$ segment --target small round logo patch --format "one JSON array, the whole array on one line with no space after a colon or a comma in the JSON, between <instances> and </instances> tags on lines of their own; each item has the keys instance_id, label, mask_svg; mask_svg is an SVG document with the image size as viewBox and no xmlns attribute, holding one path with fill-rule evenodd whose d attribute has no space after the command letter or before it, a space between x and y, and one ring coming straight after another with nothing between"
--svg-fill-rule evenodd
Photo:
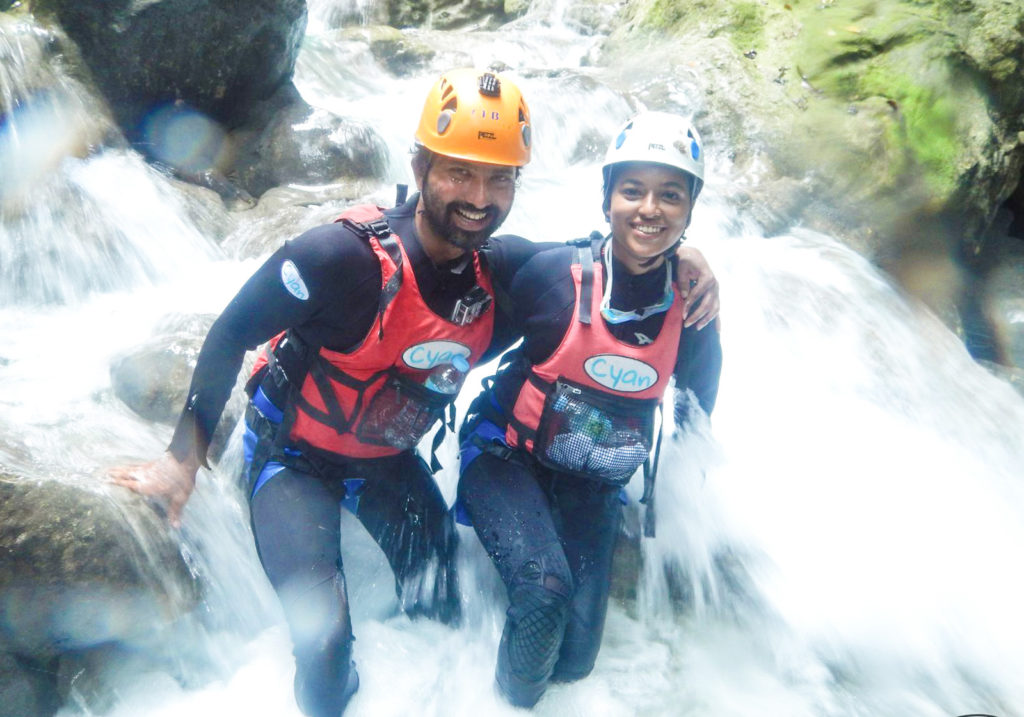
<instances>
[{"instance_id":1,"label":"small round logo patch","mask_svg":"<svg viewBox=\"0 0 1024 717\"><path fill-rule=\"evenodd\" d=\"M281 267L281 280L287 291L298 299L305 302L309 297L309 292L296 266L291 260L286 260Z\"/></svg>"}]
</instances>

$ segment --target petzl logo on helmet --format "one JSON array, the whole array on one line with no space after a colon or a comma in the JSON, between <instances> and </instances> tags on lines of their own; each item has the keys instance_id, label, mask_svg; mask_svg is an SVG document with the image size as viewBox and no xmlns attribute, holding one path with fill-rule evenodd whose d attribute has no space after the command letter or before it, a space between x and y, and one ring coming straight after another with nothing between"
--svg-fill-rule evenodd
<instances>
[{"instance_id":1,"label":"petzl logo on helmet","mask_svg":"<svg viewBox=\"0 0 1024 717\"><path fill-rule=\"evenodd\" d=\"M296 266L291 260L286 260L281 267L281 280L288 292L303 302L309 298L309 292Z\"/></svg>"},{"instance_id":2,"label":"petzl logo on helmet","mask_svg":"<svg viewBox=\"0 0 1024 717\"><path fill-rule=\"evenodd\" d=\"M470 348L458 342L440 340L420 343L407 348L402 355L403 362L412 369L430 369L438 365L451 362L455 356L460 355L468 360L471 353Z\"/></svg>"},{"instance_id":3,"label":"petzl logo on helmet","mask_svg":"<svg viewBox=\"0 0 1024 717\"><path fill-rule=\"evenodd\" d=\"M658 379L658 373L652 366L633 358L612 354L601 354L587 359L584 363L584 369L588 375L599 384L616 391L631 393L643 391L655 385Z\"/></svg>"}]
</instances>

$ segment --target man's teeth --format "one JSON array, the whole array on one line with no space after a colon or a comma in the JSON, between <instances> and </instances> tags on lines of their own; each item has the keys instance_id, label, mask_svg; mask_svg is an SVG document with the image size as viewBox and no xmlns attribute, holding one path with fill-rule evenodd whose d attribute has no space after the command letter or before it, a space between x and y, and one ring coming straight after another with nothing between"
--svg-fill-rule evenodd
<instances>
[{"instance_id":1,"label":"man's teeth","mask_svg":"<svg viewBox=\"0 0 1024 717\"><path fill-rule=\"evenodd\" d=\"M460 208L456 210L459 214L472 221L479 221L485 218L486 214L486 211L476 211Z\"/></svg>"}]
</instances>

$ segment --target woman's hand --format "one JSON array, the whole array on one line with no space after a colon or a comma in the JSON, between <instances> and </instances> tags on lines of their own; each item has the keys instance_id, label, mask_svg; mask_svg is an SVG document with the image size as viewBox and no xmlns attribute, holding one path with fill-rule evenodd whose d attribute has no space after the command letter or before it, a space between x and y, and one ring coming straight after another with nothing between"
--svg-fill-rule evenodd
<instances>
[{"instance_id":1,"label":"woman's hand","mask_svg":"<svg viewBox=\"0 0 1024 717\"><path fill-rule=\"evenodd\" d=\"M684 325L688 327L695 325L701 330L718 317L720 307L718 282L704 256L700 251L692 247L680 246L676 253L678 261L677 286L683 299Z\"/></svg>"},{"instance_id":2,"label":"woman's hand","mask_svg":"<svg viewBox=\"0 0 1024 717\"><path fill-rule=\"evenodd\" d=\"M166 502L167 517L174 528L180 527L180 517L185 504L194 489L198 462L190 461L181 462L168 452L162 458L147 463L114 467L109 470L108 474L114 484L126 487L144 496L150 496L162 499Z\"/></svg>"}]
</instances>

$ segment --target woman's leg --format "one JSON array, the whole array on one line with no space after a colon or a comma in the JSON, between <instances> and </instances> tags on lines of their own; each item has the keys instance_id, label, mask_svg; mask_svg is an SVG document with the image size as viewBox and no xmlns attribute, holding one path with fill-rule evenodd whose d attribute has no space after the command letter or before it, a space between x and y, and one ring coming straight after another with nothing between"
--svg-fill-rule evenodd
<instances>
[{"instance_id":1,"label":"woman's leg","mask_svg":"<svg viewBox=\"0 0 1024 717\"><path fill-rule=\"evenodd\" d=\"M358 685L358 677L351 663L353 637L345 582L340 553L339 492L316 476L286 467L260 486L250 500L252 524L257 550L265 571L281 601L291 634L296 662L295 691L299 706L309 717L339 717Z\"/></svg>"},{"instance_id":2,"label":"woman's leg","mask_svg":"<svg viewBox=\"0 0 1024 717\"><path fill-rule=\"evenodd\" d=\"M593 668L600 647L607 610L613 553L621 525L622 507L617 490L577 479L564 479L559 481L554 490L559 530L575 584L565 633L552 681L574 681L587 676Z\"/></svg>"},{"instance_id":3,"label":"woman's leg","mask_svg":"<svg viewBox=\"0 0 1024 717\"><path fill-rule=\"evenodd\" d=\"M546 688L561 647L573 584L568 562L561 546L547 498L529 467L514 460L504 460L490 453L483 453L467 467L459 482L459 497L473 521L474 529L497 568L507 588L510 603L499 650L496 680L500 690L513 705L529 707L537 702Z\"/></svg>"}]
</instances>

